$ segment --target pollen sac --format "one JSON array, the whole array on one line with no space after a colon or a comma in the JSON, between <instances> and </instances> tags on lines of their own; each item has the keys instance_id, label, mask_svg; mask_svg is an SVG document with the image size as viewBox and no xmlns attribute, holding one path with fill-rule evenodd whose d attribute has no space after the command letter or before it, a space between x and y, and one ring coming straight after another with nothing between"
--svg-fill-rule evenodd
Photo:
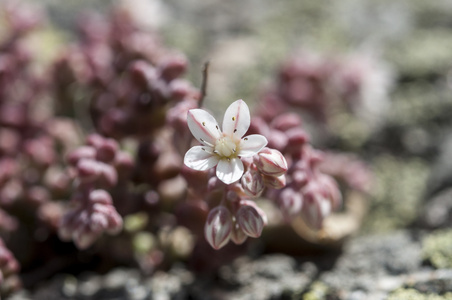
<instances>
[{"instance_id":1,"label":"pollen sac","mask_svg":"<svg viewBox=\"0 0 452 300\"><path fill-rule=\"evenodd\" d=\"M210 211L205 224L204 230L205 238L213 248L217 250L221 248L227 244L231 236L232 229L233 225L232 218L231 214L227 208L223 206L219 206Z\"/></svg>"},{"instance_id":2,"label":"pollen sac","mask_svg":"<svg viewBox=\"0 0 452 300\"><path fill-rule=\"evenodd\" d=\"M263 174L271 176L278 176L282 175L286 172L288 168L287 163L282 153L277 150L268 148L265 148L259 152L258 157L255 161L258 168Z\"/></svg>"}]
</instances>

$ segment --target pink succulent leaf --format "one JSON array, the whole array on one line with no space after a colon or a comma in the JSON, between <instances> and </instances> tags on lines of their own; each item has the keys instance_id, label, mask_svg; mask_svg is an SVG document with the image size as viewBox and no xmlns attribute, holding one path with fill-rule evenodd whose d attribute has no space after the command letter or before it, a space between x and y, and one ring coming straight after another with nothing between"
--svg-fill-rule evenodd
<instances>
[{"instance_id":1,"label":"pink succulent leaf","mask_svg":"<svg viewBox=\"0 0 452 300\"><path fill-rule=\"evenodd\" d=\"M240 144L239 151L238 155L242 157L250 157L256 154L260 151L266 146L268 142L266 138L264 136L257 134L253 134L241 139Z\"/></svg>"},{"instance_id":2,"label":"pink succulent leaf","mask_svg":"<svg viewBox=\"0 0 452 300\"><path fill-rule=\"evenodd\" d=\"M228 159L223 159L219 160L216 170L216 176L223 182L227 184L230 184L235 182L241 178L244 172L244 167L242 161L238 158L232 158Z\"/></svg>"},{"instance_id":3,"label":"pink succulent leaf","mask_svg":"<svg viewBox=\"0 0 452 300\"><path fill-rule=\"evenodd\" d=\"M188 167L195 170L202 171L209 169L217 165L219 161L219 157L212 153L212 149L208 146L195 146L188 150L184 157L184 164Z\"/></svg>"},{"instance_id":4,"label":"pink succulent leaf","mask_svg":"<svg viewBox=\"0 0 452 300\"><path fill-rule=\"evenodd\" d=\"M213 248L217 250L221 248L227 244L231 236L232 226L233 226L231 214L227 208L223 206L220 206L213 209L209 214L206 221L204 229L205 238Z\"/></svg>"},{"instance_id":5,"label":"pink succulent leaf","mask_svg":"<svg viewBox=\"0 0 452 300\"><path fill-rule=\"evenodd\" d=\"M224 134L231 136L234 140L238 140L245 135L248 130L250 126L250 113L249 109L247 105L244 101L240 99L232 103L227 109L224 116L222 129Z\"/></svg>"},{"instance_id":6,"label":"pink succulent leaf","mask_svg":"<svg viewBox=\"0 0 452 300\"><path fill-rule=\"evenodd\" d=\"M209 146L213 146L216 142L222 135L219 127L217 122L214 117L207 112L201 109L192 109L188 111L187 119L187 123L190 130L193 135L198 141L204 145Z\"/></svg>"},{"instance_id":7,"label":"pink succulent leaf","mask_svg":"<svg viewBox=\"0 0 452 300\"><path fill-rule=\"evenodd\" d=\"M110 195L107 191L100 189L96 190L94 190L90 192L89 197L90 202L93 203L106 204L110 204L112 203L112 199Z\"/></svg>"},{"instance_id":8,"label":"pink succulent leaf","mask_svg":"<svg viewBox=\"0 0 452 300\"><path fill-rule=\"evenodd\" d=\"M246 205L243 205L237 212L236 216L238 224L245 234L251 237L256 238L260 236L262 232L264 225L264 221L262 217L258 211L254 207Z\"/></svg>"},{"instance_id":9,"label":"pink succulent leaf","mask_svg":"<svg viewBox=\"0 0 452 300\"><path fill-rule=\"evenodd\" d=\"M105 215L101 213L92 213L90 217L90 227L91 231L96 232L101 232L106 229L108 225L108 221L106 215Z\"/></svg>"}]
</instances>

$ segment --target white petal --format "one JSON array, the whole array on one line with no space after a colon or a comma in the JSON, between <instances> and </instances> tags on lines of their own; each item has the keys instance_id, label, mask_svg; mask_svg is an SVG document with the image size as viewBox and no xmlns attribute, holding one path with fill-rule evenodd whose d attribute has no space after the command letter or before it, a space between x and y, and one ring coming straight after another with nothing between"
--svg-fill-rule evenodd
<instances>
[{"instance_id":1,"label":"white petal","mask_svg":"<svg viewBox=\"0 0 452 300\"><path fill-rule=\"evenodd\" d=\"M250 157L256 154L266 146L268 142L267 139L263 136L258 134L254 134L243 138L240 142L238 155L242 157Z\"/></svg>"},{"instance_id":2,"label":"white petal","mask_svg":"<svg viewBox=\"0 0 452 300\"><path fill-rule=\"evenodd\" d=\"M230 159L223 159L219 161L216 170L216 176L222 181L227 184L230 184L238 180L242 177L244 171L244 167L243 164L239 158L234 158Z\"/></svg>"},{"instance_id":3,"label":"white petal","mask_svg":"<svg viewBox=\"0 0 452 300\"><path fill-rule=\"evenodd\" d=\"M241 138L247 131L250 125L250 112L248 107L246 103L242 100L237 100L230 105L227 109L224 116L222 129L225 134L230 136L237 140Z\"/></svg>"},{"instance_id":4,"label":"white petal","mask_svg":"<svg viewBox=\"0 0 452 300\"><path fill-rule=\"evenodd\" d=\"M191 132L196 139L200 142L205 145L215 145L216 140L222 136L220 129L217 122L214 117L207 112L201 109L192 109L188 111L187 120L188 126Z\"/></svg>"},{"instance_id":5,"label":"white petal","mask_svg":"<svg viewBox=\"0 0 452 300\"><path fill-rule=\"evenodd\" d=\"M212 149L208 148L208 146L195 146L190 149L186 152L184 159L184 164L188 167L192 169L201 171L209 169L213 167L217 164L219 160L218 156L212 154Z\"/></svg>"}]
</instances>

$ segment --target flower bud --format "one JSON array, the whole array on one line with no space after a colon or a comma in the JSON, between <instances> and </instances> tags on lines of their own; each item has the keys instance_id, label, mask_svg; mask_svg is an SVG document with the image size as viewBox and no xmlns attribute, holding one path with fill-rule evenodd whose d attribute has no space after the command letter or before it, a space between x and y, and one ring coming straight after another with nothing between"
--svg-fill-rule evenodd
<instances>
[{"instance_id":1,"label":"flower bud","mask_svg":"<svg viewBox=\"0 0 452 300\"><path fill-rule=\"evenodd\" d=\"M237 223L238 223L240 227L246 235L256 238L260 236L262 232L264 225L264 220L260 213L253 207L248 205L244 205L239 208L236 214Z\"/></svg>"},{"instance_id":2,"label":"flower bud","mask_svg":"<svg viewBox=\"0 0 452 300\"><path fill-rule=\"evenodd\" d=\"M271 188L277 189L281 189L282 188L286 185L286 179L285 175L281 175L277 177L273 176L264 175L263 177L265 185Z\"/></svg>"},{"instance_id":3,"label":"flower bud","mask_svg":"<svg viewBox=\"0 0 452 300\"><path fill-rule=\"evenodd\" d=\"M244 233L240 226L235 222L234 222L231 234L231 239L234 244L239 245L243 244L246 240L248 236Z\"/></svg>"},{"instance_id":4,"label":"flower bud","mask_svg":"<svg viewBox=\"0 0 452 300\"><path fill-rule=\"evenodd\" d=\"M285 173L288 168L286 160L282 154L282 153L277 150L268 148L265 148L258 153L259 159L256 159L256 164L258 168L263 174L271 176L279 176Z\"/></svg>"},{"instance_id":5,"label":"flower bud","mask_svg":"<svg viewBox=\"0 0 452 300\"><path fill-rule=\"evenodd\" d=\"M301 211L303 203L303 198L301 194L295 191L291 187L283 189L280 194L278 200L279 206L282 213L284 217L287 221L290 221L292 217L296 215Z\"/></svg>"},{"instance_id":6,"label":"flower bud","mask_svg":"<svg viewBox=\"0 0 452 300\"><path fill-rule=\"evenodd\" d=\"M241 179L241 185L246 194L252 197L258 197L262 192L264 188L264 183L262 177L257 170L253 169L251 169L244 173L244 174Z\"/></svg>"},{"instance_id":7,"label":"flower bud","mask_svg":"<svg viewBox=\"0 0 452 300\"><path fill-rule=\"evenodd\" d=\"M317 183L312 182L303 190L304 200L303 207L301 212L304 221L311 227L315 229L321 229L322 227L324 218L330 214L332 210L332 202L323 195L321 190Z\"/></svg>"},{"instance_id":8,"label":"flower bud","mask_svg":"<svg viewBox=\"0 0 452 300\"><path fill-rule=\"evenodd\" d=\"M210 211L205 224L204 231L205 237L208 242L213 248L217 250L221 248L227 244L231 236L232 226L232 218L231 214L227 208L223 206L219 206Z\"/></svg>"}]
</instances>

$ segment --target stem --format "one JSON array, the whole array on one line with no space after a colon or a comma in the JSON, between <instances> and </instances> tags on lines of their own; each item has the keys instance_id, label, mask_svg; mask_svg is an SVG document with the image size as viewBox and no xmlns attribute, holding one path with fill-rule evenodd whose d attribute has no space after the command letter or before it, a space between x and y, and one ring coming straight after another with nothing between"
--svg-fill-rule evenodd
<instances>
[{"instance_id":1,"label":"stem","mask_svg":"<svg viewBox=\"0 0 452 300\"><path fill-rule=\"evenodd\" d=\"M205 62L203 67L202 74L201 94L200 101L199 99L198 107L201 108L203 104L205 98L207 94L208 75L209 68L210 62L208 61L206 62Z\"/></svg>"}]
</instances>

